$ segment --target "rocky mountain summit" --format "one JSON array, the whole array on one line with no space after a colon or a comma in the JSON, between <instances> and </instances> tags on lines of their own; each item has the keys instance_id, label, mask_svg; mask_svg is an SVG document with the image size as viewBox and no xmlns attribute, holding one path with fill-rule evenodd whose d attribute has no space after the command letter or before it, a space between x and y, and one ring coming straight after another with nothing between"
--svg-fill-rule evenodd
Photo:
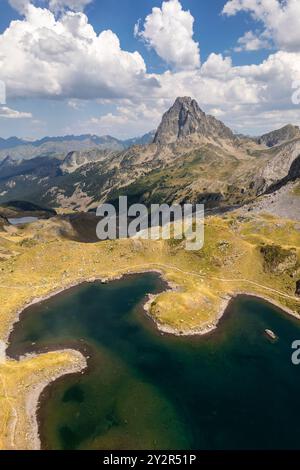
<instances>
[{"instance_id":1,"label":"rocky mountain summit","mask_svg":"<svg viewBox=\"0 0 300 470\"><path fill-rule=\"evenodd\" d=\"M213 116L207 115L202 111L195 100L189 97L178 97L172 107L165 113L154 137L154 144L165 145L173 143L180 139L187 137L193 134L198 134L199 136L226 139L234 141L235 137L231 130Z\"/></svg>"}]
</instances>

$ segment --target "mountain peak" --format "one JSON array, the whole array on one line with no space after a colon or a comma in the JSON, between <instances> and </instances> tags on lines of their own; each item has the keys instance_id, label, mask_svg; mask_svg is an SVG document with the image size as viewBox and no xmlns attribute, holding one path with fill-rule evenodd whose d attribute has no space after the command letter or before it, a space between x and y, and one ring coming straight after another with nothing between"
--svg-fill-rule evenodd
<instances>
[{"instance_id":1,"label":"mountain peak","mask_svg":"<svg viewBox=\"0 0 300 470\"><path fill-rule=\"evenodd\" d=\"M165 113L154 137L154 143L161 145L171 144L175 142L179 139L184 138L192 134L197 134L201 136L234 139L234 136L230 129L228 128L220 121L211 116L205 114L200 108L196 100L186 96L184 97L178 97L170 109Z\"/></svg>"},{"instance_id":2,"label":"mountain peak","mask_svg":"<svg viewBox=\"0 0 300 470\"><path fill-rule=\"evenodd\" d=\"M191 104L193 100L192 98L188 96L183 96L185 97L177 97L174 104L178 103L182 104L186 104L190 105Z\"/></svg>"}]
</instances>

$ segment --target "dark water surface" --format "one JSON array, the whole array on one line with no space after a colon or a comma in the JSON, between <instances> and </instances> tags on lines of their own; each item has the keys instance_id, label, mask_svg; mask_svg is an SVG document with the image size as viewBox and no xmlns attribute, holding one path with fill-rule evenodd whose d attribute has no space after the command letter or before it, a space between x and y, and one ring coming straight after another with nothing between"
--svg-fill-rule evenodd
<instances>
[{"instance_id":1,"label":"dark water surface","mask_svg":"<svg viewBox=\"0 0 300 470\"><path fill-rule=\"evenodd\" d=\"M15 357L26 352L57 348L63 346L76 346L90 356L88 371L83 374L66 376L51 384L43 393L39 412L40 430L44 448L59 449L268 449L300 448L300 366L294 366L291 361L291 343L300 337L300 323L269 304L258 299L242 296L232 301L216 332L205 337L179 338L159 333L141 309L146 294L162 291L162 282L156 274L149 273L125 278L106 285L98 283L82 285L28 309L24 312L12 335L8 353ZM280 338L275 342L269 339L264 332L266 328L273 330Z\"/></svg>"}]
</instances>

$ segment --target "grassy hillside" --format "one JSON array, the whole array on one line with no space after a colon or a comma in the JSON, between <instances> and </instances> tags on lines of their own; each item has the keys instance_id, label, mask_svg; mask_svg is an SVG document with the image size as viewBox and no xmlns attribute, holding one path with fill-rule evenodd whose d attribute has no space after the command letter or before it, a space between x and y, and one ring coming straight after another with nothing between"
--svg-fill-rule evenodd
<instances>
[{"instance_id":1,"label":"grassy hillside","mask_svg":"<svg viewBox=\"0 0 300 470\"><path fill-rule=\"evenodd\" d=\"M198 149L185 154L163 168L156 169L141 177L131 184L108 193L108 201L113 202L121 195L127 195L131 203L142 202L147 204L164 202L169 203L177 202L182 203L205 203L207 207L216 207L241 204L255 197L255 189L253 185L253 166L258 167L264 163L264 159L256 160L255 157L243 160L232 154L221 150L211 145L206 145Z\"/></svg>"},{"instance_id":2,"label":"grassy hillside","mask_svg":"<svg viewBox=\"0 0 300 470\"><path fill-rule=\"evenodd\" d=\"M0 180L0 202L22 199L55 208L60 207L76 209L84 209L95 206L99 201L116 199L119 194L127 194L133 202L140 201L148 203L165 202L204 202L210 207L242 204L256 196L259 183L257 176L258 172L266 163L272 152L260 150L256 155L254 150L250 152L243 148L236 147L198 140L194 137L170 146L160 147L153 145L142 147L133 147L123 152L112 155L105 160L83 165L71 174L58 171L50 177L40 175L36 171Z\"/></svg>"}]
</instances>

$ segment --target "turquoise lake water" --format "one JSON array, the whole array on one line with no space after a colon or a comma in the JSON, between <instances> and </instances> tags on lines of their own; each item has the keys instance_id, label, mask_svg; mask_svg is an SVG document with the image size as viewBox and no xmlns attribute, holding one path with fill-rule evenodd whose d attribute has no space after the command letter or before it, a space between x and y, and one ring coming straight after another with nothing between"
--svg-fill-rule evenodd
<instances>
[{"instance_id":1,"label":"turquoise lake water","mask_svg":"<svg viewBox=\"0 0 300 470\"><path fill-rule=\"evenodd\" d=\"M63 377L50 385L43 393L39 413L39 422L43 448L56 449L286 449L300 449L300 367L291 364L292 342L300 337L300 322L264 301L251 297L241 296L231 302L217 330L211 334L201 337L177 337L160 334L142 309L146 294L160 292L164 286L157 274L148 273L129 277L104 285L100 283L85 284L29 308L22 315L13 332L8 353L16 358L25 352L41 351L63 347L76 347L89 356L88 369L85 373ZM265 329L271 329L279 338L273 342L265 333Z\"/></svg>"}]
</instances>

